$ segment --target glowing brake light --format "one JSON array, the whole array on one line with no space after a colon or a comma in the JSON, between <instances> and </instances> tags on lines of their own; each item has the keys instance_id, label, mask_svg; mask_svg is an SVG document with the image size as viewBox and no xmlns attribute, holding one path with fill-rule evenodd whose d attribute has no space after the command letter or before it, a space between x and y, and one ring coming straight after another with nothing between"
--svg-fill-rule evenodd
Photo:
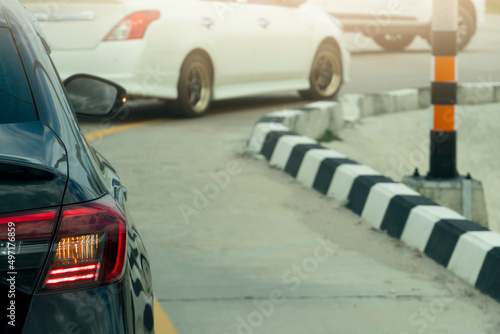
<instances>
[{"instance_id":1,"label":"glowing brake light","mask_svg":"<svg viewBox=\"0 0 500 334\"><path fill-rule=\"evenodd\" d=\"M147 11L136 12L128 16L118 23L106 37L103 41L118 41L125 40L142 39L149 25L160 18L160 12L155 10Z\"/></svg>"},{"instance_id":2,"label":"glowing brake light","mask_svg":"<svg viewBox=\"0 0 500 334\"><path fill-rule=\"evenodd\" d=\"M46 283L47 285L50 284L66 283L70 282L74 282L80 280L85 280L97 278L99 276L96 274L87 274L89 275L78 276L74 276L66 277L55 279L48 279Z\"/></svg>"},{"instance_id":3,"label":"glowing brake light","mask_svg":"<svg viewBox=\"0 0 500 334\"><path fill-rule=\"evenodd\" d=\"M95 264L92 265L80 267L76 267L63 269L53 270L50 273L50 275L55 275L62 274L71 273L89 270L94 270L98 269L99 266Z\"/></svg>"},{"instance_id":4,"label":"glowing brake light","mask_svg":"<svg viewBox=\"0 0 500 334\"><path fill-rule=\"evenodd\" d=\"M105 238L104 234L91 234L64 238L59 240L54 260L53 268L62 268L51 270L47 279L46 285L86 280L91 280L95 282L99 277L99 270L103 255Z\"/></svg>"},{"instance_id":5,"label":"glowing brake light","mask_svg":"<svg viewBox=\"0 0 500 334\"><path fill-rule=\"evenodd\" d=\"M53 270L51 271L47 280L46 285L62 283L73 282L81 280L96 280L99 276L99 265L97 264L87 266L79 267L73 267L62 269Z\"/></svg>"},{"instance_id":6,"label":"glowing brake light","mask_svg":"<svg viewBox=\"0 0 500 334\"><path fill-rule=\"evenodd\" d=\"M95 285L104 285L117 281L123 277L125 267L124 262L126 247L126 234L125 217L114 201L109 195L96 201L84 204L69 206L63 209L60 225L52 250L51 263L47 271L45 282L42 289L49 290L71 288Z\"/></svg>"}]
</instances>

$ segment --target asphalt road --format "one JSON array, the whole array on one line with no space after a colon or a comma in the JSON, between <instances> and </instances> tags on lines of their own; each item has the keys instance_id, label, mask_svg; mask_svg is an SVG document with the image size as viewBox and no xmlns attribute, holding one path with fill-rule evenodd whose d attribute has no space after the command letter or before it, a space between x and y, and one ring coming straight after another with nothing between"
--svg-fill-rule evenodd
<instances>
[{"instance_id":1,"label":"asphalt road","mask_svg":"<svg viewBox=\"0 0 500 334\"><path fill-rule=\"evenodd\" d=\"M245 154L245 147L254 118L264 109L238 113L221 113L197 120L163 120L106 136L93 142L118 170L128 190L130 210L149 251L156 297L180 334L248 334L253 333L298 334L423 333L494 334L500 332L500 304L482 295L421 254L374 230L338 203L302 186L279 171L270 168L264 161Z\"/></svg>"},{"instance_id":2,"label":"asphalt road","mask_svg":"<svg viewBox=\"0 0 500 334\"><path fill-rule=\"evenodd\" d=\"M354 333L500 333L500 305L481 295L430 260L375 231L331 199L326 199L292 181L280 172L268 168L264 162L244 154L244 148L254 122L269 111L303 105L303 101L293 93L255 97L216 103L212 112L204 118L193 120L172 119L163 103L152 101L131 102L129 111L110 121L81 121L85 133L101 130L109 135L92 142L117 168L129 190L130 208L151 256L156 297L180 333L220 334L239 333ZM425 86L430 82L430 48L422 41L415 41L408 52L386 53L372 45L358 50L353 46L352 80L343 91L356 93ZM463 81L500 81L498 34L500 30L500 16L488 16L488 22L460 58L460 76ZM127 131L111 134L111 127L131 125ZM144 126L132 128L136 122L150 122Z\"/></svg>"}]
</instances>

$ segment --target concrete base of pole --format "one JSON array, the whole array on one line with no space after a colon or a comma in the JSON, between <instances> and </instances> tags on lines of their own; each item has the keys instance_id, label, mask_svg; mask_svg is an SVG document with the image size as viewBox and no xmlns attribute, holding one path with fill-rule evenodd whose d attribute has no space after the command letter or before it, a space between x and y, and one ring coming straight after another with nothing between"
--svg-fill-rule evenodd
<instances>
[{"instance_id":1,"label":"concrete base of pole","mask_svg":"<svg viewBox=\"0 0 500 334\"><path fill-rule=\"evenodd\" d=\"M422 195L432 200L440 205L447 207L461 214L467 219L472 221L484 227L488 228L488 218L483 187L480 181L463 177L459 177L455 179L447 180L429 180L424 177L416 176L408 176L403 178L403 183L418 192Z\"/></svg>"}]
</instances>

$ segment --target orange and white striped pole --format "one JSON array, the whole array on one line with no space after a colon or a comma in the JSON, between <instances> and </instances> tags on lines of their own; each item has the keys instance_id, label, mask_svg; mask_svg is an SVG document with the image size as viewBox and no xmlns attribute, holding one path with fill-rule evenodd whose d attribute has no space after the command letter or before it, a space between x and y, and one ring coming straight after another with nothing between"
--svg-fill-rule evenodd
<instances>
[{"instance_id":1,"label":"orange and white striped pole","mask_svg":"<svg viewBox=\"0 0 500 334\"><path fill-rule=\"evenodd\" d=\"M457 140L456 131L456 121L455 114L457 98L457 58L458 0L434 0L434 14L432 26L432 39L433 67L431 90L432 110L431 148L430 159L430 170L427 179L452 179L458 176L456 165Z\"/></svg>"}]
</instances>

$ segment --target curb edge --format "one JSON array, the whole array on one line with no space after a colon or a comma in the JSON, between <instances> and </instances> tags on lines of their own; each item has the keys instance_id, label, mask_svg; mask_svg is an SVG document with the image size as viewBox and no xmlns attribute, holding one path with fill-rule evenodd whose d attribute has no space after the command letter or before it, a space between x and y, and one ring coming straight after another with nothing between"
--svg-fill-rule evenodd
<instances>
[{"instance_id":1,"label":"curb edge","mask_svg":"<svg viewBox=\"0 0 500 334\"><path fill-rule=\"evenodd\" d=\"M356 99L359 106L372 104L372 109L360 109L359 117L371 115L360 110L371 110L375 113L392 102L392 112L422 108L406 109L422 103L421 97L431 93L425 89L409 89L380 94L343 96L339 102L316 102L301 108L270 113L259 120L254 127L248 143L248 151L263 155L270 164L280 169L307 187L314 189L323 194L333 196L347 208L363 218L372 226L385 232L390 236L401 240L410 246L416 248L479 290L500 302L500 235L468 220L459 214L424 197L401 183L397 183L369 167L349 159L341 153L321 146L315 139L318 133L327 129L338 131L345 122L356 121L345 115L346 101L349 108ZM462 101L474 101L469 96L477 97L478 104L500 102L500 83L492 85L478 84L466 84L459 87ZM377 108L373 107L376 100L383 101Z\"/></svg>"}]
</instances>

